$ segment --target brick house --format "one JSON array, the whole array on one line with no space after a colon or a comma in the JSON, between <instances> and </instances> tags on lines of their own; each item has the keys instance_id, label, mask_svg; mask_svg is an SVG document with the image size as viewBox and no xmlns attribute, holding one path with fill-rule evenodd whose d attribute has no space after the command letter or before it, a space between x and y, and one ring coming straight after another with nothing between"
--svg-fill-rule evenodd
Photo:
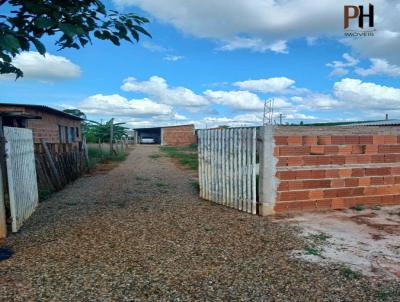
<instances>
[{"instance_id":1,"label":"brick house","mask_svg":"<svg viewBox=\"0 0 400 302\"><path fill-rule=\"evenodd\" d=\"M141 138L145 137L149 137L154 139L157 144L172 146L182 146L189 145L197 143L197 138L193 124L189 124L185 125L167 126L162 127L142 128L134 129L138 138L139 143Z\"/></svg>"},{"instance_id":2,"label":"brick house","mask_svg":"<svg viewBox=\"0 0 400 302\"><path fill-rule=\"evenodd\" d=\"M81 126L82 118L42 105L0 103L0 116L2 119L2 126L27 128L32 129L35 147L36 151L41 151L41 139L45 140L54 152L61 153L76 149L78 149L82 140Z\"/></svg>"}]
</instances>

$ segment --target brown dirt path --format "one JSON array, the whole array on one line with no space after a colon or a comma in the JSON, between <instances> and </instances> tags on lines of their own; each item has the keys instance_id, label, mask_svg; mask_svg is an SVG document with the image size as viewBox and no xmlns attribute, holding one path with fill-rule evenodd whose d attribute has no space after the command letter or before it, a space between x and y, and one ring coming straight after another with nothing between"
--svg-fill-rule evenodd
<instances>
[{"instance_id":1,"label":"brown dirt path","mask_svg":"<svg viewBox=\"0 0 400 302\"><path fill-rule=\"evenodd\" d=\"M137 146L125 161L107 174L82 178L41 204L19 233L10 236L7 243L17 252L12 258L0 263L0 301L7 301L190 301L223 300L276 301L376 301L382 297L388 301L398 301L399 284L379 281L365 277L353 279L343 274L340 268L333 266L324 267L289 257L291 250L304 249L304 239L296 235L295 229L283 223L273 223L270 219L254 216L198 199L192 184L193 178L192 173L179 169L166 157L151 159L148 155L158 153L158 146Z\"/></svg>"}]
</instances>

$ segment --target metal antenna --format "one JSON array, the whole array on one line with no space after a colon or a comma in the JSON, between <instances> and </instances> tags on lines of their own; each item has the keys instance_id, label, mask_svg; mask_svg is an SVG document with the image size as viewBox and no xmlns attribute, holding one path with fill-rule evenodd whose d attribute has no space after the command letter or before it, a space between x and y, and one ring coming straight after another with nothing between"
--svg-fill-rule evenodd
<instances>
[{"instance_id":1,"label":"metal antenna","mask_svg":"<svg viewBox=\"0 0 400 302\"><path fill-rule=\"evenodd\" d=\"M271 125L273 122L274 104L274 99L272 98L268 100L266 99L264 103L264 110L263 121L263 125Z\"/></svg>"}]
</instances>

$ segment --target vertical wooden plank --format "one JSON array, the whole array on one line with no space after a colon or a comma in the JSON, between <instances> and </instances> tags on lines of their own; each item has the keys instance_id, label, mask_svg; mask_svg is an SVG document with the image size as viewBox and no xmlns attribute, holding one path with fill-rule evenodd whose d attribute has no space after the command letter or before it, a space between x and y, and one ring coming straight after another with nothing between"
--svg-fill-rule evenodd
<instances>
[{"instance_id":1,"label":"vertical wooden plank","mask_svg":"<svg viewBox=\"0 0 400 302\"><path fill-rule=\"evenodd\" d=\"M214 201L218 203L219 203L219 193L218 168L218 163L219 165L218 158L218 130L212 130L213 132L214 153L213 155L214 165L213 163L214 171L214 193L215 193L214 197Z\"/></svg>"},{"instance_id":2,"label":"vertical wooden plank","mask_svg":"<svg viewBox=\"0 0 400 302\"><path fill-rule=\"evenodd\" d=\"M215 201L215 171L214 173L215 165L215 157L214 134L213 130L209 130L210 132L210 161L211 179L211 196L210 200Z\"/></svg>"},{"instance_id":3,"label":"vertical wooden plank","mask_svg":"<svg viewBox=\"0 0 400 302\"><path fill-rule=\"evenodd\" d=\"M248 165L247 160L247 138L248 128L244 128L243 131L243 137L242 141L243 145L242 156L243 174L241 178L242 178L243 196L243 210L247 212L248 212L247 193L247 169Z\"/></svg>"},{"instance_id":4,"label":"vertical wooden plank","mask_svg":"<svg viewBox=\"0 0 400 302\"><path fill-rule=\"evenodd\" d=\"M202 152L202 198L206 199L206 173L205 150L205 132L203 129L201 132L202 138L202 142L201 146Z\"/></svg>"},{"instance_id":5,"label":"vertical wooden plank","mask_svg":"<svg viewBox=\"0 0 400 302\"><path fill-rule=\"evenodd\" d=\"M222 137L223 129L220 129L218 130L219 134L218 145L219 153L218 151L219 161L219 199L221 204L224 204L223 193L224 195L223 178L223 169L222 144Z\"/></svg>"},{"instance_id":6,"label":"vertical wooden plank","mask_svg":"<svg viewBox=\"0 0 400 302\"><path fill-rule=\"evenodd\" d=\"M202 146L203 142L202 137L202 130L199 130L198 133L198 173L199 191L200 198L203 198L203 183L202 185L203 177L202 173L203 163L203 157Z\"/></svg>"},{"instance_id":7,"label":"vertical wooden plank","mask_svg":"<svg viewBox=\"0 0 400 302\"><path fill-rule=\"evenodd\" d=\"M252 128L248 128L247 133L247 140L246 145L247 143L247 175L246 179L247 183L247 192L246 197L247 209L249 213L252 213L252 201L251 197L252 187L251 185L252 167Z\"/></svg>"},{"instance_id":8,"label":"vertical wooden plank","mask_svg":"<svg viewBox=\"0 0 400 302\"><path fill-rule=\"evenodd\" d=\"M204 151L205 157L204 155L205 169L205 199L209 200L209 190L210 186L209 179L209 161L208 163L209 158L208 147L209 149L208 130L204 130Z\"/></svg>"},{"instance_id":9,"label":"vertical wooden plank","mask_svg":"<svg viewBox=\"0 0 400 302\"><path fill-rule=\"evenodd\" d=\"M231 202L232 198L231 194L232 190L231 181L232 177L231 176L232 167L231 162L232 155L231 138L231 129L228 129L227 132L227 140L226 142L228 150L227 155L227 202L228 206L231 206Z\"/></svg>"},{"instance_id":10,"label":"vertical wooden plank","mask_svg":"<svg viewBox=\"0 0 400 302\"><path fill-rule=\"evenodd\" d=\"M256 128L253 128L253 132L252 143L253 147L252 148L252 163L253 161L252 170L252 196L252 213L255 214L256 214L257 208L256 210L257 204L257 195L256 190L257 192L256 173L256 147L257 141L256 132Z\"/></svg>"},{"instance_id":11,"label":"vertical wooden plank","mask_svg":"<svg viewBox=\"0 0 400 302\"><path fill-rule=\"evenodd\" d=\"M213 160L214 166L213 164L214 170L214 201L218 203L219 203L218 197L219 199L218 192L219 185L218 182L218 130L212 130L213 134L214 152L213 156Z\"/></svg>"},{"instance_id":12,"label":"vertical wooden plank","mask_svg":"<svg viewBox=\"0 0 400 302\"><path fill-rule=\"evenodd\" d=\"M222 129L221 132L221 154L222 172L222 176L221 174L222 180L222 202L225 206L227 204L226 201L226 145L225 143L226 129Z\"/></svg>"},{"instance_id":13,"label":"vertical wooden plank","mask_svg":"<svg viewBox=\"0 0 400 302\"><path fill-rule=\"evenodd\" d=\"M220 203L220 177L219 179L220 173L219 168L220 164L219 151L219 136L220 132L217 128L216 130L213 130L215 135L215 152L214 156L215 164L215 168L216 188L216 192L215 190L216 196L216 200L214 200L218 203Z\"/></svg>"},{"instance_id":14,"label":"vertical wooden plank","mask_svg":"<svg viewBox=\"0 0 400 302\"><path fill-rule=\"evenodd\" d=\"M233 207L234 201L234 194L233 177L234 179L233 172L234 174L233 161L234 157L233 156L234 151L233 148L233 129L229 129L229 206L232 207Z\"/></svg>"},{"instance_id":15,"label":"vertical wooden plank","mask_svg":"<svg viewBox=\"0 0 400 302\"><path fill-rule=\"evenodd\" d=\"M238 208L238 199L237 180L237 172L238 170L237 163L238 145L237 128L234 128L233 131L233 148L234 146L233 155L233 202L234 202L233 206L234 208Z\"/></svg>"},{"instance_id":16,"label":"vertical wooden plank","mask_svg":"<svg viewBox=\"0 0 400 302\"><path fill-rule=\"evenodd\" d=\"M238 130L238 150L239 148L238 157L238 176L237 183L239 191L239 210L243 210L243 191L242 184L241 180L243 171L242 168L243 168L242 163L242 142L243 130L244 129L240 128Z\"/></svg>"},{"instance_id":17,"label":"vertical wooden plank","mask_svg":"<svg viewBox=\"0 0 400 302\"><path fill-rule=\"evenodd\" d=\"M236 204L236 195L235 176L236 169L235 165L236 161L236 155L235 157L236 151L236 147L235 142L236 144L235 133L235 129L231 129L231 189L232 187L231 194L231 207L235 208Z\"/></svg>"}]
</instances>

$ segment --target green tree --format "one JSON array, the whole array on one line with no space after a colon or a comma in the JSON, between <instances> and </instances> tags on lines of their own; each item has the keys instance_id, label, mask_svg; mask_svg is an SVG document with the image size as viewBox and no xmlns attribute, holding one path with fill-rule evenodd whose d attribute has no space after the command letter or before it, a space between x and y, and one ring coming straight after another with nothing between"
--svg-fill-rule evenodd
<instances>
[{"instance_id":1,"label":"green tree","mask_svg":"<svg viewBox=\"0 0 400 302\"><path fill-rule=\"evenodd\" d=\"M115 45L119 46L122 40L130 42L139 41L139 34L150 35L142 26L150 21L133 13L122 14L113 10L106 10L105 5L99 0L0 0L0 74L15 74L16 78L23 77L23 71L13 65L12 60L16 55L23 51L29 51L33 45L42 56L46 53L46 48L40 40L46 36L56 36L56 44L60 49L69 48L79 49L92 42L92 38L111 41Z\"/></svg>"},{"instance_id":2,"label":"green tree","mask_svg":"<svg viewBox=\"0 0 400 302\"><path fill-rule=\"evenodd\" d=\"M67 109L63 110L63 112L79 117L83 119L86 119L86 114L78 109Z\"/></svg>"},{"instance_id":3,"label":"green tree","mask_svg":"<svg viewBox=\"0 0 400 302\"><path fill-rule=\"evenodd\" d=\"M110 135L111 123L113 123L113 118L106 122L96 122L92 121L87 124L85 128L85 133L87 142L92 143L97 143L99 140L103 142L110 142ZM121 139L122 137L127 135L128 128L121 126L126 123L114 123L113 126L113 136L115 140Z\"/></svg>"}]
</instances>

